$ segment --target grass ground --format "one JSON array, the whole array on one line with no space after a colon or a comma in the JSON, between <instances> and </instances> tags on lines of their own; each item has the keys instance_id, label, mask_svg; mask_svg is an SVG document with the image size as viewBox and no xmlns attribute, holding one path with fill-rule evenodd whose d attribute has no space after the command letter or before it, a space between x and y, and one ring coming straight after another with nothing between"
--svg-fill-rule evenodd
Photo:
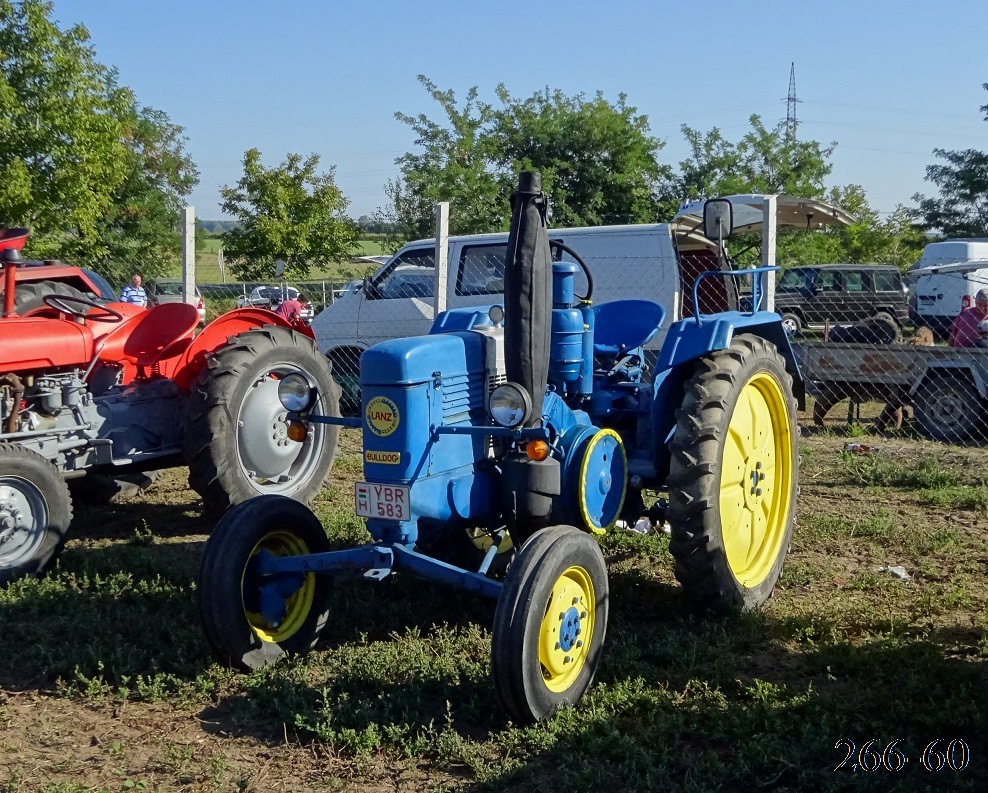
<instances>
[{"instance_id":1,"label":"grass ground","mask_svg":"<svg viewBox=\"0 0 988 793\"><path fill-rule=\"evenodd\" d=\"M535 728L512 725L498 709L489 678L491 606L406 577L379 584L339 583L332 595L331 621L318 650L304 659L252 674L236 674L212 663L197 620L195 581L199 552L210 526L177 468L141 502L78 507L75 533L53 575L0 590L0 633L4 638L0 683L0 792L90 793L94 791L442 790L775 791L988 790L986 723L988 469L983 450L946 447L912 439L868 438L870 455L848 455L845 435L829 432L803 438L798 523L781 584L763 612L722 620L688 614L675 581L666 535L613 532L601 542L611 570L612 614L598 681L580 705ZM352 484L361 467L353 433L344 437L344 453L315 507L335 548L362 541L365 529L352 515Z\"/></svg>"}]
</instances>

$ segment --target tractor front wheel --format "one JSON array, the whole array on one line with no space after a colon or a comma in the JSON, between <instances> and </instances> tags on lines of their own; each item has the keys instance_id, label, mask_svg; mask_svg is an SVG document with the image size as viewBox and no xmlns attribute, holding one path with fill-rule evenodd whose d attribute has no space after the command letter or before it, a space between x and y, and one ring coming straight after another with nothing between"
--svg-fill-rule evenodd
<instances>
[{"instance_id":1,"label":"tractor front wheel","mask_svg":"<svg viewBox=\"0 0 988 793\"><path fill-rule=\"evenodd\" d=\"M306 506L286 497L267 495L236 505L222 517L213 530L204 548L197 583L200 614L207 641L218 659L228 666L248 670L271 664L286 655L303 654L314 647L328 619L327 599L330 582L326 576L309 573L265 573L261 568L264 559L319 553L330 550L329 542L317 518Z\"/></svg>"},{"instance_id":2,"label":"tractor front wheel","mask_svg":"<svg viewBox=\"0 0 988 793\"><path fill-rule=\"evenodd\" d=\"M66 533L72 520L72 504L67 486L53 465L35 452L10 444L0 444L0 585L5 585L20 577L39 575L49 567L63 547Z\"/></svg>"},{"instance_id":3,"label":"tractor front wheel","mask_svg":"<svg viewBox=\"0 0 988 793\"><path fill-rule=\"evenodd\" d=\"M702 357L686 389L671 447L668 518L672 533L670 549L676 561L675 574L694 605L721 612L758 607L769 598L780 575L793 529L797 491L796 408L790 377L775 346L761 337L741 334L727 348Z\"/></svg>"},{"instance_id":4,"label":"tractor front wheel","mask_svg":"<svg viewBox=\"0 0 988 793\"><path fill-rule=\"evenodd\" d=\"M598 545L590 536L574 527L558 526L537 531L522 547L508 571L495 614L492 641L492 673L498 699L509 715L520 723L533 723L548 717L559 708L575 704L591 684L600 659L608 615L609 593L605 561Z\"/></svg>"},{"instance_id":5,"label":"tractor front wheel","mask_svg":"<svg viewBox=\"0 0 988 793\"><path fill-rule=\"evenodd\" d=\"M86 294L73 286L57 281L40 281L21 284L16 287L14 309L18 315L23 316L31 311L46 308L45 297L54 295L55 296L74 297L88 299Z\"/></svg>"},{"instance_id":6,"label":"tractor front wheel","mask_svg":"<svg viewBox=\"0 0 988 793\"><path fill-rule=\"evenodd\" d=\"M305 503L311 502L329 475L337 449L339 426L311 423L304 441L288 438L287 412L278 398L278 384L287 373L303 373L319 394L312 413L338 417L340 390L333 378L330 363L318 352L312 339L282 326L268 326L239 334L210 356L191 391L186 419L184 450L189 469L189 485L202 496L206 510L218 515L231 505L262 494L284 495Z\"/></svg>"}]
</instances>

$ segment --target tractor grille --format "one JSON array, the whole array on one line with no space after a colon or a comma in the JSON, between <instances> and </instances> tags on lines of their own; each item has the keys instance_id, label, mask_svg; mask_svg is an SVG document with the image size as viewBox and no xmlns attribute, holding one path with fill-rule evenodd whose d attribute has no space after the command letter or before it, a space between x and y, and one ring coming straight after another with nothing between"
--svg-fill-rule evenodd
<instances>
[{"instance_id":1,"label":"tractor grille","mask_svg":"<svg viewBox=\"0 0 988 793\"><path fill-rule=\"evenodd\" d=\"M486 408L487 386L485 373L472 373L474 374L444 377L442 382L443 398L443 424L448 425L469 422L473 413L475 422L478 418L477 411L483 412Z\"/></svg>"}]
</instances>

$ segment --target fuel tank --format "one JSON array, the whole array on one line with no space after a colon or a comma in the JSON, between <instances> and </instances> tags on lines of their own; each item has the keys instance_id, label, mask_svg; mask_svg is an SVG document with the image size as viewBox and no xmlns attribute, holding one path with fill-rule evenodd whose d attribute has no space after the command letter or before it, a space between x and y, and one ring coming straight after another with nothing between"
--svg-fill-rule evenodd
<instances>
[{"instance_id":1,"label":"fuel tank","mask_svg":"<svg viewBox=\"0 0 988 793\"><path fill-rule=\"evenodd\" d=\"M0 372L26 372L73 366L83 366L91 360L94 347L93 331L85 325L63 320L44 318L17 318L0 319Z\"/></svg>"}]
</instances>

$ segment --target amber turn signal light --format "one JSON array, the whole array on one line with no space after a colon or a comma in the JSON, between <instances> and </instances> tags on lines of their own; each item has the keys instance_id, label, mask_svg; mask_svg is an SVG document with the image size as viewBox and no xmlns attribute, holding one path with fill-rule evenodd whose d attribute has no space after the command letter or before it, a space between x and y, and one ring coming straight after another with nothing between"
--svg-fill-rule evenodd
<instances>
[{"instance_id":1,"label":"amber turn signal light","mask_svg":"<svg viewBox=\"0 0 988 793\"><path fill-rule=\"evenodd\" d=\"M541 461L546 459L549 455L550 448L546 440L536 439L529 442L526 446L526 453L529 458L534 461Z\"/></svg>"},{"instance_id":2,"label":"amber turn signal light","mask_svg":"<svg viewBox=\"0 0 988 793\"><path fill-rule=\"evenodd\" d=\"M303 442L307 436L307 427L302 421L292 421L287 428L287 435L290 440L297 442Z\"/></svg>"}]
</instances>

